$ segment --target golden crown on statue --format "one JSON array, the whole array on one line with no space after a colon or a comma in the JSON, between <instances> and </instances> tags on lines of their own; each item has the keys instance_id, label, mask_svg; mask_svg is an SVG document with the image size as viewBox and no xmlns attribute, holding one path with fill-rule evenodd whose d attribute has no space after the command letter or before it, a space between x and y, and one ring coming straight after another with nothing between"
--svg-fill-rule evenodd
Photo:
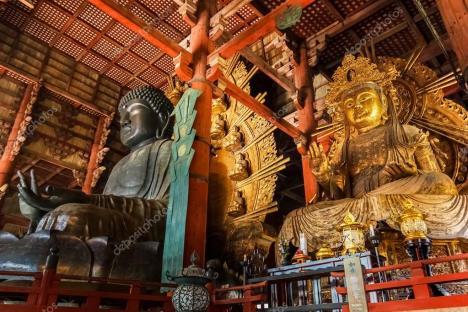
<instances>
[{"instance_id":1,"label":"golden crown on statue","mask_svg":"<svg viewBox=\"0 0 468 312\"><path fill-rule=\"evenodd\" d=\"M373 63L369 58L360 56L356 57L350 54L346 54L341 64L332 76L333 81L329 85L329 89L326 98L327 105L333 114L340 104L342 99L343 92L350 90L358 86L369 85L377 86L385 90L393 88L392 81L395 80L399 73L394 65L388 65L383 68L379 68L377 64Z\"/></svg>"}]
</instances>

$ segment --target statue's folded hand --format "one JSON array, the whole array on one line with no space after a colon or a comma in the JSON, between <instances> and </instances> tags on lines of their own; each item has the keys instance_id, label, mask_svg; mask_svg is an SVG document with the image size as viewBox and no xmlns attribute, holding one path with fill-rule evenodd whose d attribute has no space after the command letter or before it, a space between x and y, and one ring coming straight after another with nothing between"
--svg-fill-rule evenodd
<instances>
[{"instance_id":1,"label":"statue's folded hand","mask_svg":"<svg viewBox=\"0 0 468 312\"><path fill-rule=\"evenodd\" d=\"M383 169L378 173L381 178L381 180L386 180L389 182L401 179L402 178L415 175L417 174L417 167L411 164L404 162L406 163L400 163L393 162L386 164Z\"/></svg>"}]
</instances>

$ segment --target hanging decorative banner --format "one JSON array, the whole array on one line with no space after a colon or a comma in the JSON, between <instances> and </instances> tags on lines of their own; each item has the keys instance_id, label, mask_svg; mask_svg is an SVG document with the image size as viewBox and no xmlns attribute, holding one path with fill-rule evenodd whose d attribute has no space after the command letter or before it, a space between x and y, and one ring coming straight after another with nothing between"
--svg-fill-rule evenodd
<instances>
[{"instance_id":1,"label":"hanging decorative banner","mask_svg":"<svg viewBox=\"0 0 468 312\"><path fill-rule=\"evenodd\" d=\"M345 278L348 297L349 310L352 312L367 312L367 302L365 290L364 285L363 274L360 259L360 257L356 255L345 257L343 262L344 264Z\"/></svg>"},{"instance_id":2,"label":"hanging decorative banner","mask_svg":"<svg viewBox=\"0 0 468 312\"><path fill-rule=\"evenodd\" d=\"M168 213L166 221L166 229L164 245L162 276L162 281L167 282L167 274L174 276L180 273L183 266L183 260L185 240L185 228L187 215L189 183L189 168L194 155L194 150L192 147L195 137L196 131L193 126L197 112L195 109L195 103L201 92L195 89L188 89L184 94L175 108L172 114L175 118L174 133L174 141L172 145L172 157L170 169L171 179L171 184L168 209Z\"/></svg>"}]
</instances>

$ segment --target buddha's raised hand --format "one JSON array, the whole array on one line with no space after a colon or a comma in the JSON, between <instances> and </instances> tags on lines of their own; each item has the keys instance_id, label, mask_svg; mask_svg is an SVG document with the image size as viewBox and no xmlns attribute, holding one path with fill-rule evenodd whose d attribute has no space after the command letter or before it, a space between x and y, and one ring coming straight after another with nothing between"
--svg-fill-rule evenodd
<instances>
[{"instance_id":1,"label":"buddha's raised hand","mask_svg":"<svg viewBox=\"0 0 468 312\"><path fill-rule=\"evenodd\" d=\"M46 189L46 194L41 194L37 185L35 175L33 169L30 172L30 181L27 181L26 177L19 171L17 172L20 181L18 188L20 199L24 201L28 205L42 211L50 211L63 204L70 203L85 203L87 199L86 195L80 191L55 188L48 186Z\"/></svg>"},{"instance_id":2,"label":"buddha's raised hand","mask_svg":"<svg viewBox=\"0 0 468 312\"><path fill-rule=\"evenodd\" d=\"M319 182L324 182L329 181L330 175L330 166L327 155L325 153L322 145L315 142L312 142L309 147L310 163L310 167L313 173L316 177Z\"/></svg>"}]
</instances>

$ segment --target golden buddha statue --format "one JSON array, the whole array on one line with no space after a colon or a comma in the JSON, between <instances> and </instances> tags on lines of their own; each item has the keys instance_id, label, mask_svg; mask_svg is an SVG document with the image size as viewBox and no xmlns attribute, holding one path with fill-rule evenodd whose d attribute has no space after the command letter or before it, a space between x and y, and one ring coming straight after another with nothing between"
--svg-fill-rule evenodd
<instances>
[{"instance_id":1,"label":"golden buddha statue","mask_svg":"<svg viewBox=\"0 0 468 312\"><path fill-rule=\"evenodd\" d=\"M246 210L245 205L245 201L243 197L242 192L238 190L237 189L234 193L233 199L231 205L229 206L227 214L232 217L238 217L244 214Z\"/></svg>"},{"instance_id":2,"label":"golden buddha statue","mask_svg":"<svg viewBox=\"0 0 468 312\"><path fill-rule=\"evenodd\" d=\"M226 122L223 115L221 114L217 114L212 122L210 133L211 138L215 140L219 140L223 138L225 135L225 126Z\"/></svg>"},{"instance_id":3,"label":"golden buddha statue","mask_svg":"<svg viewBox=\"0 0 468 312\"><path fill-rule=\"evenodd\" d=\"M458 194L457 189L453 181L441 171L427 134L414 126L401 124L397 118L394 99L399 99L392 83L399 73L394 66L379 68L367 58L347 55L333 76L326 100L332 114L344 124L344 132L341 136L337 135L328 156L320 144L312 143L310 147L310 167L317 180L332 200L319 202L291 212L286 218L278 237L279 241L290 240L297 246L300 233L306 233L309 250L315 250L324 244L338 244L340 239L339 234L335 229L348 211L355 216L358 222L367 223L371 220L385 220L392 228L399 229L398 218L401 214L405 200L410 199L426 216L426 222L433 238L444 239L467 237L468 229L465 216L468 212L468 196Z\"/></svg>"},{"instance_id":4,"label":"golden buddha statue","mask_svg":"<svg viewBox=\"0 0 468 312\"><path fill-rule=\"evenodd\" d=\"M232 130L229 133L225 138L225 140L223 144L224 149L228 151L235 152L242 148L243 144L243 137L238 126L233 126Z\"/></svg>"},{"instance_id":5,"label":"golden buddha statue","mask_svg":"<svg viewBox=\"0 0 468 312\"><path fill-rule=\"evenodd\" d=\"M235 181L239 181L243 180L249 176L249 164L247 160L245 159L245 155L242 153L237 153L235 156L235 163L234 167L232 171L229 175L230 179Z\"/></svg>"}]
</instances>

